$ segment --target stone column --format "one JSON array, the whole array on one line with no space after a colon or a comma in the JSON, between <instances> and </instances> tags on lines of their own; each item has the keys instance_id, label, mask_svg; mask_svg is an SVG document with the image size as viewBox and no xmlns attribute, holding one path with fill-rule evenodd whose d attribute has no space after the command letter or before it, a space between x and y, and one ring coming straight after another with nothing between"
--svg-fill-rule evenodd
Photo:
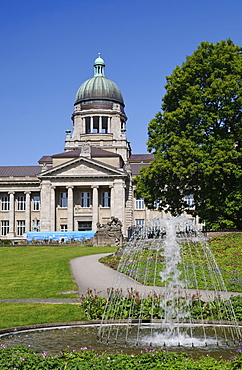
<instances>
[{"instance_id":1,"label":"stone column","mask_svg":"<svg viewBox=\"0 0 242 370\"><path fill-rule=\"evenodd\" d=\"M114 187L112 184L110 187L109 185L110 191L110 212L111 216L114 215Z\"/></svg>"},{"instance_id":2,"label":"stone column","mask_svg":"<svg viewBox=\"0 0 242 370\"><path fill-rule=\"evenodd\" d=\"M55 218L56 214L55 203L55 191L56 187L54 186L51 187L50 205L50 231L56 231L55 228Z\"/></svg>"},{"instance_id":3,"label":"stone column","mask_svg":"<svg viewBox=\"0 0 242 370\"><path fill-rule=\"evenodd\" d=\"M15 203L14 196L15 192L13 191L11 191L8 193L10 197L9 220L9 238L13 238L15 235Z\"/></svg>"},{"instance_id":4,"label":"stone column","mask_svg":"<svg viewBox=\"0 0 242 370\"><path fill-rule=\"evenodd\" d=\"M90 133L93 133L93 116L91 116L90 119Z\"/></svg>"},{"instance_id":5,"label":"stone column","mask_svg":"<svg viewBox=\"0 0 242 370\"><path fill-rule=\"evenodd\" d=\"M31 207L30 198L31 193L30 191L26 191L25 194L26 198L26 202L25 217L25 228L26 232L32 231L31 230L31 214L30 205Z\"/></svg>"},{"instance_id":6,"label":"stone column","mask_svg":"<svg viewBox=\"0 0 242 370\"><path fill-rule=\"evenodd\" d=\"M92 200L92 230L95 231L97 230L97 226L96 225L99 220L99 212L98 195L98 190L99 186L93 185L95 186L92 186L93 191Z\"/></svg>"},{"instance_id":7,"label":"stone column","mask_svg":"<svg viewBox=\"0 0 242 370\"><path fill-rule=\"evenodd\" d=\"M81 119L81 130L80 134L85 134L86 132L86 131L85 128L86 130L85 125L85 120L82 116Z\"/></svg>"},{"instance_id":8,"label":"stone column","mask_svg":"<svg viewBox=\"0 0 242 370\"><path fill-rule=\"evenodd\" d=\"M67 223L68 231L73 231L73 216L74 212L73 207L73 186L67 186L68 192L68 201L67 218Z\"/></svg>"},{"instance_id":9,"label":"stone column","mask_svg":"<svg viewBox=\"0 0 242 370\"><path fill-rule=\"evenodd\" d=\"M99 133L102 133L102 116L99 116Z\"/></svg>"},{"instance_id":10,"label":"stone column","mask_svg":"<svg viewBox=\"0 0 242 370\"><path fill-rule=\"evenodd\" d=\"M110 133L111 131L110 125L111 117L108 117L107 131L107 133Z\"/></svg>"}]
</instances>

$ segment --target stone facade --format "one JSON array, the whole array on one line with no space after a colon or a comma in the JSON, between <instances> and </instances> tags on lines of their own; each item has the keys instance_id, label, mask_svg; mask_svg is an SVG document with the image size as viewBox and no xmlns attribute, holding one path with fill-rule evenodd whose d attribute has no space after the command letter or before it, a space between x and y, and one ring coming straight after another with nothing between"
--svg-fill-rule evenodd
<instances>
[{"instance_id":1,"label":"stone facade","mask_svg":"<svg viewBox=\"0 0 242 370\"><path fill-rule=\"evenodd\" d=\"M72 117L73 123L73 131L67 129L64 149L63 153L42 157L37 166L10 166L0 167L0 239L25 239L27 231L68 231L97 230L97 225L108 224L113 217L122 223L122 234L126 237L128 228L134 225L141 225L145 223L146 219L160 216L160 212L147 210L142 199L135 200L132 179L139 171L142 166L148 166L153 158L152 154L131 155L131 146L126 137L126 118L122 95L116 84L104 76L104 61L99 56L94 63L94 77L83 83L77 93ZM162 217L168 217L165 213Z\"/></svg>"}]
</instances>

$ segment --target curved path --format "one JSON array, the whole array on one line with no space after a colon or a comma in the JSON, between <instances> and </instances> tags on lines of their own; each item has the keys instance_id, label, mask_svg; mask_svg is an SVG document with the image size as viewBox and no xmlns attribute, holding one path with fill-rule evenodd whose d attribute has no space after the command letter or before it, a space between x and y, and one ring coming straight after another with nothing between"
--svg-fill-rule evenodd
<instances>
[{"instance_id":1,"label":"curved path","mask_svg":"<svg viewBox=\"0 0 242 370\"><path fill-rule=\"evenodd\" d=\"M107 297L108 295L107 289L117 286L116 280L120 279L122 282L122 289L126 290L137 285L142 288L144 286L123 274L119 273L112 269L104 265L98 261L101 258L111 254L107 253L105 254L101 254L85 256L76 258L70 261L72 273L74 277L75 281L78 286L78 290L80 295L85 295L89 289L97 292L101 296Z\"/></svg>"},{"instance_id":2,"label":"curved path","mask_svg":"<svg viewBox=\"0 0 242 370\"><path fill-rule=\"evenodd\" d=\"M140 292L141 296L146 296L150 293L155 292L158 294L164 293L164 287L158 287L144 286L131 278L108 267L100 263L99 260L102 257L109 255L110 254L99 254L95 255L91 255L77 258L71 260L71 269L75 280L78 287L79 295L85 295L89 289L97 292L100 296L107 297L109 288L122 289L123 292L127 292L127 290L132 288ZM213 291L200 290L199 293L202 300L206 301L215 299L215 295ZM220 292L219 295L226 299L233 295L242 295L242 293L232 292ZM188 294L193 295L197 293L197 290L190 289Z\"/></svg>"}]
</instances>

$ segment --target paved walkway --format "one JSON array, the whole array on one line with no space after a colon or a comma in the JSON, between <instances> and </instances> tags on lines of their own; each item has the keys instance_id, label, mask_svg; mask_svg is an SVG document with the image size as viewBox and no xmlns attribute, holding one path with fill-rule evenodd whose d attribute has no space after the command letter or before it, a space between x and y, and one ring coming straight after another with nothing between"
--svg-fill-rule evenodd
<instances>
[{"instance_id":1,"label":"paved walkway","mask_svg":"<svg viewBox=\"0 0 242 370\"><path fill-rule=\"evenodd\" d=\"M144 297L150 295L148 294L154 292L159 295L164 293L164 287L157 287L145 286L130 278L125 275L114 270L98 262L101 257L108 255L109 254L98 254L75 258L76 259L71 260L71 267L73 275L78 286L79 291L79 295L86 294L88 289L98 292L100 296L107 297L107 289L114 287L116 289L122 289L123 292L127 292L127 290L132 288L139 292ZM205 301L212 300L215 298L214 292L209 290L208 291L203 290L199 291L201 299ZM221 292L220 296L226 299L233 295L242 295L242 293L232 292ZM189 295L194 295L198 292L194 289L189 289ZM187 296L187 291L183 293Z\"/></svg>"}]
</instances>

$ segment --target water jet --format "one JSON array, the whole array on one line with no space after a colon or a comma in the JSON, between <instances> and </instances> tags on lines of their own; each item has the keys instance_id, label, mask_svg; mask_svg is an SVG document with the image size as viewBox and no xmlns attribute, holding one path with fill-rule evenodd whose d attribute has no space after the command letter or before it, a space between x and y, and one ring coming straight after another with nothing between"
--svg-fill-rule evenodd
<instances>
[{"instance_id":1,"label":"water jet","mask_svg":"<svg viewBox=\"0 0 242 370\"><path fill-rule=\"evenodd\" d=\"M126 332L125 337L127 342L132 329L132 324L137 322L135 335L137 343L146 341L153 344L167 347L172 346L182 347L188 344L192 347L205 346L222 346L241 341L241 332L227 291L219 268L205 238L197 229L191 220L184 217L175 217L170 219L156 218L151 220L143 227L138 229L122 251L122 256L119 264L117 277L110 292L98 334L103 341L108 339L109 343L119 338L120 326L114 327L110 325L114 318L121 321L125 318L130 320L125 327ZM124 291L122 287L122 278L125 274L134 280L134 289ZM145 336L143 329L145 325L145 320L149 320L151 324L146 326ZM159 324L153 325L155 318L160 320ZM147 308L147 300L151 302ZM148 326L150 333L146 333ZM196 317L199 316L199 324Z\"/></svg>"}]
</instances>

